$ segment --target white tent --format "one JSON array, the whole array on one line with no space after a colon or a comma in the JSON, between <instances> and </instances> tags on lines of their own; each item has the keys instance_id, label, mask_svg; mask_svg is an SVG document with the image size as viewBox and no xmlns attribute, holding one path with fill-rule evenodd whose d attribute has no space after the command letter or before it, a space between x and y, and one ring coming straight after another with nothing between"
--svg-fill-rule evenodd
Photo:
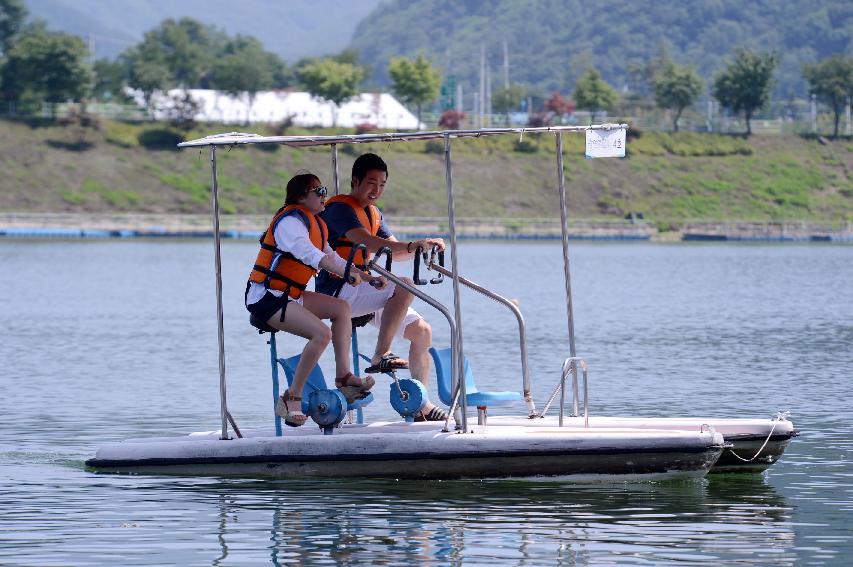
<instances>
[{"instance_id":1,"label":"white tent","mask_svg":"<svg viewBox=\"0 0 853 567\"><path fill-rule=\"evenodd\" d=\"M155 92L152 96L154 118L167 119L172 116L177 101L184 97L185 92L199 107L194 119L201 122L242 123L277 123L289 118L297 125L308 127L334 127L334 104L314 98L307 92L273 91L261 91L251 100L247 93L235 97L220 91L205 89L172 89L166 93ZM423 124L419 125L416 117L391 95L386 93L362 93L337 108L337 126L349 128L364 124L370 124L380 129L403 130L423 129ZM132 91L132 95L138 103L143 103L144 99L139 91Z\"/></svg>"}]
</instances>

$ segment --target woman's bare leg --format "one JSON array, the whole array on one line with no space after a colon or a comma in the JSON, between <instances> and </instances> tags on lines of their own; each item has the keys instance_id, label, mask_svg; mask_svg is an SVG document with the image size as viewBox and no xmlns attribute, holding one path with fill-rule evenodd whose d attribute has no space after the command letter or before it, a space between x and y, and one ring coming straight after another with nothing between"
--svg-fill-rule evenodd
<instances>
[{"instance_id":1,"label":"woman's bare leg","mask_svg":"<svg viewBox=\"0 0 853 567\"><path fill-rule=\"evenodd\" d=\"M336 367L336 378L345 376L351 372L350 348L352 335L351 312L349 304L344 300L323 294L315 293L306 291L303 295L304 307L321 319L330 319L333 348L335 353Z\"/></svg>"},{"instance_id":2,"label":"woman's bare leg","mask_svg":"<svg viewBox=\"0 0 853 567\"><path fill-rule=\"evenodd\" d=\"M308 376L332 338L332 332L317 316L308 309L294 301L287 303L284 322L280 321L281 311L277 312L266 323L277 329L300 336L308 340L295 370L290 390L292 396L301 396L306 381Z\"/></svg>"}]
</instances>

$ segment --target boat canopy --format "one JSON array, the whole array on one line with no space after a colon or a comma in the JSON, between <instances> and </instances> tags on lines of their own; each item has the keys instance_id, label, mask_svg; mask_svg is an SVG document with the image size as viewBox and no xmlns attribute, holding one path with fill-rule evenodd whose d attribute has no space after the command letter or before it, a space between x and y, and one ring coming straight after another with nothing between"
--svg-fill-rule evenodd
<instances>
[{"instance_id":1,"label":"boat canopy","mask_svg":"<svg viewBox=\"0 0 853 567\"><path fill-rule=\"evenodd\" d=\"M263 136L251 133L232 132L213 135L179 144L180 148L249 144L282 144L294 147L319 146L347 143L400 142L449 138L476 138L494 135L552 133L575 131L628 129L628 124L600 124L585 126L560 126L505 128L492 128L468 130L451 130L358 134L347 135L343 134L315 136Z\"/></svg>"}]
</instances>

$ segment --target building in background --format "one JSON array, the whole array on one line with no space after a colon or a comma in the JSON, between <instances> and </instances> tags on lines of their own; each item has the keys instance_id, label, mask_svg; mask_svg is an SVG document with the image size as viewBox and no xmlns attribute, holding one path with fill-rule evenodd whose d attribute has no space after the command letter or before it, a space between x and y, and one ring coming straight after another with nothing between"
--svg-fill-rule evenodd
<instances>
[{"instance_id":1,"label":"building in background","mask_svg":"<svg viewBox=\"0 0 853 567\"><path fill-rule=\"evenodd\" d=\"M368 124L380 129L403 130L419 130L417 118L389 93L363 93L342 104L336 110L332 103L315 98L306 92L276 91L260 91L252 99L246 94L235 96L219 91L206 89L174 89L165 93L155 92L152 96L151 111L155 120L167 120L173 116L176 103L187 94L197 106L195 121L242 124L249 123L279 123L289 119L296 125L307 127L334 127L352 128ZM144 106L144 98L139 90L127 92L140 106ZM334 119L335 109L337 114L336 125Z\"/></svg>"}]
</instances>

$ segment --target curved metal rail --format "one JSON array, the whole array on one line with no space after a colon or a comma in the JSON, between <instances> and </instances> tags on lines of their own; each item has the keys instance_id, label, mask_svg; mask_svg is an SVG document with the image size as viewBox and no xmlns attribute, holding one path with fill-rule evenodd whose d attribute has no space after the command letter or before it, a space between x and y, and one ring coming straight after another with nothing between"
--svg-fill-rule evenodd
<instances>
[{"instance_id":1,"label":"curved metal rail","mask_svg":"<svg viewBox=\"0 0 853 567\"><path fill-rule=\"evenodd\" d=\"M588 367L586 361L579 357L569 357L564 361L560 380L553 390L538 417L543 418L552 404L558 393L560 394L560 407L559 426L563 426L564 407L565 395L564 397L566 379L570 373L573 375L573 416L579 416L578 397L577 368L579 365L583 373L584 387L584 426L588 428L589 411L588 396Z\"/></svg>"},{"instance_id":2,"label":"curved metal rail","mask_svg":"<svg viewBox=\"0 0 853 567\"><path fill-rule=\"evenodd\" d=\"M513 312L518 322L522 372L523 378L523 394L529 418L536 418L536 411L531 392L526 341L526 329L523 317L518 307L510 300L464 277L459 276L460 283L505 306ZM453 272L440 265L435 263L434 248L427 264L428 270L434 270L443 275L451 278L455 277Z\"/></svg>"}]
</instances>

